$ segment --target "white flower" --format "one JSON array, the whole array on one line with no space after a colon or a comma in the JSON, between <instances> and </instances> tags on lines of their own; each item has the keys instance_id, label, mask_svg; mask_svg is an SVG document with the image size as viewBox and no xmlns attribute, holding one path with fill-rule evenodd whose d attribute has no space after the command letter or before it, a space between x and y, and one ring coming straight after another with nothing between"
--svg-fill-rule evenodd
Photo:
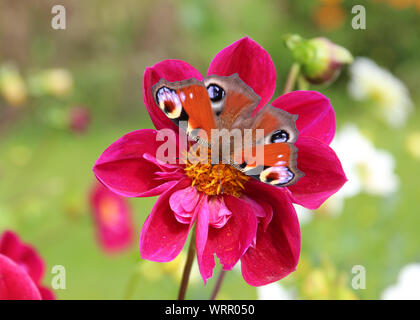
<instances>
[{"instance_id":1,"label":"white flower","mask_svg":"<svg viewBox=\"0 0 420 320\"><path fill-rule=\"evenodd\" d=\"M312 220L313 219L313 215L314 213L312 211L301 206L296 204L294 204L294 208L295 208L300 225L302 225L306 224Z\"/></svg>"},{"instance_id":2,"label":"white flower","mask_svg":"<svg viewBox=\"0 0 420 320\"><path fill-rule=\"evenodd\" d=\"M358 100L369 100L379 107L379 112L389 124L395 127L403 125L407 118L408 114L413 108L413 104L406 86L400 80L394 76L387 70L379 66L373 61L367 58L359 57L355 61L350 67L351 79L348 89L351 96Z\"/></svg>"},{"instance_id":3,"label":"white flower","mask_svg":"<svg viewBox=\"0 0 420 320\"><path fill-rule=\"evenodd\" d=\"M284 288L278 283L275 282L264 286L257 287L257 292L258 300L293 300L293 298L292 294L288 290Z\"/></svg>"},{"instance_id":4,"label":"white flower","mask_svg":"<svg viewBox=\"0 0 420 320\"><path fill-rule=\"evenodd\" d=\"M399 275L397 284L389 287L384 291L382 295L382 299L387 300L420 300L420 263L415 264L408 264L401 270Z\"/></svg>"},{"instance_id":5,"label":"white flower","mask_svg":"<svg viewBox=\"0 0 420 320\"><path fill-rule=\"evenodd\" d=\"M354 196L361 192L365 192L369 194L381 196L387 196L393 193L398 189L399 183L399 177L394 173L395 165L395 161L392 155L388 151L376 149L371 141L364 136L355 125L348 125L343 127L332 142L331 146L335 151L340 159L348 180L341 190L335 195L346 198Z\"/></svg>"}]
</instances>

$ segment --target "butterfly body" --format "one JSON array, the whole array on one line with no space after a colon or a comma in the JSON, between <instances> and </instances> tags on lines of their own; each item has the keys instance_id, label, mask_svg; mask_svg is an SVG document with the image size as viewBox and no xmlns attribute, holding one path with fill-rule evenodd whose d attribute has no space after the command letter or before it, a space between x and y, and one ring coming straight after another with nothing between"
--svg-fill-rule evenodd
<instances>
[{"instance_id":1,"label":"butterfly body","mask_svg":"<svg viewBox=\"0 0 420 320\"><path fill-rule=\"evenodd\" d=\"M282 187L294 184L303 174L296 167L297 150L295 144L298 134L295 124L297 116L266 104L255 116L254 112L260 101L260 97L235 74L227 77L214 75L209 76L202 81L192 79L176 82L169 82L163 79L153 86L152 91L158 106L175 124L183 129L194 140L199 142L198 147L202 146L210 148L212 153L212 163L228 163L248 175L268 184Z\"/></svg>"}]
</instances>

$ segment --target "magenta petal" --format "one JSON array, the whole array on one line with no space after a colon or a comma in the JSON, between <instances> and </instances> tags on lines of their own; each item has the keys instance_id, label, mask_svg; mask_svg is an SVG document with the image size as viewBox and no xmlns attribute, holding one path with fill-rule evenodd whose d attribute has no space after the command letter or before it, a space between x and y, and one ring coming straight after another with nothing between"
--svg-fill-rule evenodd
<instances>
[{"instance_id":1,"label":"magenta petal","mask_svg":"<svg viewBox=\"0 0 420 320\"><path fill-rule=\"evenodd\" d=\"M143 101L148 111L152 121L157 129L168 128L178 131L178 129L174 123L163 113L157 105L152 94L152 87L162 78L170 82L186 80L186 79L195 78L199 80L203 79L202 75L197 70L187 63L181 60L164 60L151 67L146 68L143 78Z\"/></svg>"},{"instance_id":2,"label":"magenta petal","mask_svg":"<svg viewBox=\"0 0 420 320\"><path fill-rule=\"evenodd\" d=\"M193 211L197 204L200 195L195 187L190 186L182 190L175 192L170 198L170 205L172 210L176 213L182 214L184 212L189 213Z\"/></svg>"},{"instance_id":3,"label":"magenta petal","mask_svg":"<svg viewBox=\"0 0 420 320\"><path fill-rule=\"evenodd\" d=\"M239 77L262 98L256 110L261 109L271 98L274 92L276 84L276 71L270 55L257 43L248 37L244 37L219 52L212 61L209 67L207 75L214 75L227 76L238 73Z\"/></svg>"},{"instance_id":4,"label":"magenta petal","mask_svg":"<svg viewBox=\"0 0 420 320\"><path fill-rule=\"evenodd\" d=\"M205 284L207 279L211 278L215 264L213 255L205 255L204 252L208 237L209 227L209 206L208 201L206 196L202 198L198 206L197 218L196 231L196 240L197 260L200 272Z\"/></svg>"},{"instance_id":5,"label":"magenta petal","mask_svg":"<svg viewBox=\"0 0 420 320\"><path fill-rule=\"evenodd\" d=\"M258 201L249 197L245 196L242 197L251 205L252 209L258 218L260 218L263 229L266 230L272 218L273 214L273 210L271 206L267 203L262 201Z\"/></svg>"},{"instance_id":6,"label":"magenta petal","mask_svg":"<svg viewBox=\"0 0 420 320\"><path fill-rule=\"evenodd\" d=\"M255 239L258 224L257 223L257 218L254 212L247 202L233 196L224 196L226 207L233 213L227 224L222 228L224 232L220 233L218 241L222 241L225 247L220 250L216 250L216 253L224 267L225 270L231 270L233 267Z\"/></svg>"},{"instance_id":7,"label":"magenta petal","mask_svg":"<svg viewBox=\"0 0 420 320\"><path fill-rule=\"evenodd\" d=\"M39 284L44 276L45 268L44 262L36 250L30 246L26 245L22 248L21 256L19 260L15 260L19 265L24 266L30 276L36 284Z\"/></svg>"},{"instance_id":8,"label":"magenta petal","mask_svg":"<svg viewBox=\"0 0 420 320\"><path fill-rule=\"evenodd\" d=\"M261 286L278 280L286 276L291 272L295 270L299 259L300 249L300 232L299 225L295 210L291 202L284 191L275 187L255 181L249 181L246 186L247 194L250 197L257 198L271 205L273 209L273 218L265 231L261 223L258 229L255 247L250 247L241 259L241 264L242 274L246 282L253 286Z\"/></svg>"},{"instance_id":9,"label":"magenta petal","mask_svg":"<svg viewBox=\"0 0 420 320\"><path fill-rule=\"evenodd\" d=\"M128 197L135 197L154 196L160 194L174 184L162 185L165 181L156 179L154 173L161 170L157 165L149 161L142 156L145 154L150 154L155 155L157 149L161 142L156 142L156 130L146 129L142 129L126 134L115 142L105 150L96 162L93 169L96 176L104 185L117 194Z\"/></svg>"},{"instance_id":10,"label":"magenta petal","mask_svg":"<svg viewBox=\"0 0 420 320\"><path fill-rule=\"evenodd\" d=\"M314 138L304 136L299 138L296 145L298 149L297 166L305 175L294 185L288 187L294 202L312 210L316 209L328 198L342 187L347 180L339 159L331 148L326 144Z\"/></svg>"},{"instance_id":11,"label":"magenta petal","mask_svg":"<svg viewBox=\"0 0 420 320\"><path fill-rule=\"evenodd\" d=\"M175 217L178 222L185 224L190 224L192 219L195 217L195 209L199 200L200 195L195 187L189 186L189 187L177 191L172 194L169 199L169 204L171 209L174 213Z\"/></svg>"},{"instance_id":12,"label":"magenta petal","mask_svg":"<svg viewBox=\"0 0 420 320\"><path fill-rule=\"evenodd\" d=\"M40 282L44 274L45 266L43 261L41 257L38 253L33 247L22 242L17 235L13 232L9 231L5 231L0 239L0 253L8 257L20 266L24 267L27 272L36 284Z\"/></svg>"},{"instance_id":13,"label":"magenta petal","mask_svg":"<svg viewBox=\"0 0 420 320\"><path fill-rule=\"evenodd\" d=\"M214 254L215 252L225 270L231 270L255 239L257 228L257 217L248 203L244 200L231 196L224 196L224 200L227 208L233 213L226 224L221 228L209 228L207 243L203 255L203 262L200 267L204 281L211 276L214 265Z\"/></svg>"},{"instance_id":14,"label":"magenta petal","mask_svg":"<svg viewBox=\"0 0 420 320\"><path fill-rule=\"evenodd\" d=\"M54 293L50 288L42 286L38 286L38 289L40 293L42 301L43 300L54 300L56 299Z\"/></svg>"},{"instance_id":15,"label":"magenta petal","mask_svg":"<svg viewBox=\"0 0 420 320\"><path fill-rule=\"evenodd\" d=\"M217 228L222 228L227 222L230 218L232 214L232 212L227 208L225 203L223 199L223 197L212 197L209 201L209 223L212 227Z\"/></svg>"},{"instance_id":16,"label":"magenta petal","mask_svg":"<svg viewBox=\"0 0 420 320\"><path fill-rule=\"evenodd\" d=\"M0 300L40 300L41 298L39 291L36 285L27 272L21 267L14 262L9 258L4 255L0 254Z\"/></svg>"},{"instance_id":17,"label":"magenta petal","mask_svg":"<svg viewBox=\"0 0 420 320\"><path fill-rule=\"evenodd\" d=\"M142 228L140 238L140 254L143 259L159 262L167 262L173 260L179 253L182 249L188 236L189 231L194 221L194 216L189 225L180 223L176 220L174 212L170 209L169 199L172 194L179 190L184 189L190 185L189 179L183 179L170 189L164 192L157 200L150 214L146 220Z\"/></svg>"},{"instance_id":18,"label":"magenta petal","mask_svg":"<svg viewBox=\"0 0 420 320\"><path fill-rule=\"evenodd\" d=\"M272 102L272 105L276 107L284 110L292 114L299 115L296 124L300 136L310 136L318 139L327 144L331 142L335 134L336 127L336 123L334 110L328 98L316 91L293 91L279 97Z\"/></svg>"},{"instance_id":19,"label":"magenta petal","mask_svg":"<svg viewBox=\"0 0 420 320\"><path fill-rule=\"evenodd\" d=\"M130 246L133 242L133 236L134 232L133 228L132 213L127 199L116 194L101 184L97 182L92 191L90 198L93 215L94 220L96 224L96 232L98 236L100 244L105 251L109 253L122 251Z\"/></svg>"}]
</instances>

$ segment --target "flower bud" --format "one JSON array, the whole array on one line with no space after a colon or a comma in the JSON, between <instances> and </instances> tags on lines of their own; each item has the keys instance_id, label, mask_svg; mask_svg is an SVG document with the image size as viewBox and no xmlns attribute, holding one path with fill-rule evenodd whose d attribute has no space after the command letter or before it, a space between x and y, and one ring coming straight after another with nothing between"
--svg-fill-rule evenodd
<instances>
[{"instance_id":1,"label":"flower bud","mask_svg":"<svg viewBox=\"0 0 420 320\"><path fill-rule=\"evenodd\" d=\"M16 67L12 65L5 65L0 68L0 92L8 103L13 106L20 106L26 102L27 96L27 92L26 85L24 81Z\"/></svg>"},{"instance_id":2,"label":"flower bud","mask_svg":"<svg viewBox=\"0 0 420 320\"><path fill-rule=\"evenodd\" d=\"M301 71L307 81L313 84L328 84L334 81L337 77L343 65L351 63L353 60L351 53L343 47L335 44L326 38L319 37L307 40L302 38L298 35L290 35L285 38L286 46L291 50L295 60L301 65Z\"/></svg>"}]
</instances>

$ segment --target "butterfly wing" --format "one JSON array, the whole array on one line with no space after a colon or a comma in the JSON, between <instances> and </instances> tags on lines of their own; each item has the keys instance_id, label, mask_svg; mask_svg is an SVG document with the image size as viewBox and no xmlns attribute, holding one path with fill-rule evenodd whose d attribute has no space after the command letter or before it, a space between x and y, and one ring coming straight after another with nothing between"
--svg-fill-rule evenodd
<instances>
[{"instance_id":1,"label":"butterfly wing","mask_svg":"<svg viewBox=\"0 0 420 320\"><path fill-rule=\"evenodd\" d=\"M253 141L253 144L266 144L282 142L293 143L297 141L298 132L295 123L298 115L293 115L281 109L276 108L270 105L265 105L251 120L247 127L256 130L263 130L263 140Z\"/></svg>"},{"instance_id":2,"label":"butterfly wing","mask_svg":"<svg viewBox=\"0 0 420 320\"><path fill-rule=\"evenodd\" d=\"M252 147L243 149L240 153L235 153L235 162L240 163L239 168L247 175L269 184L276 186L283 187L291 185L297 182L298 179L303 176L303 173L298 170L296 166L297 149L292 143L273 143L269 144L256 145Z\"/></svg>"},{"instance_id":3,"label":"butterfly wing","mask_svg":"<svg viewBox=\"0 0 420 320\"><path fill-rule=\"evenodd\" d=\"M251 118L250 123L244 125L251 129L241 128L244 132L242 149L235 149L233 157L235 163L239 164L243 172L263 182L282 187L291 185L297 182L298 179L304 175L299 171L296 165L297 149L293 144L297 139L298 133L295 123L297 116L280 109L275 108L267 104L258 114ZM251 134L246 134L246 130L251 130Z\"/></svg>"},{"instance_id":4,"label":"butterfly wing","mask_svg":"<svg viewBox=\"0 0 420 320\"><path fill-rule=\"evenodd\" d=\"M203 139L203 131L211 140L212 146L221 136L212 137L212 128L225 129L230 131L239 130L242 141L239 147L232 148L229 144L230 162L246 174L266 183L277 186L286 186L294 184L303 174L296 167L297 150L293 143L297 140L298 132L295 125L296 116L277 108L267 105L253 117L252 114L261 98L235 74L227 77L212 75L201 81L194 79L176 82L171 82L161 79L152 89L155 100L160 108L174 123L182 128L194 138L198 137ZM181 124L182 120L188 124L185 129ZM222 149L227 147L223 145L219 150L224 154ZM264 132L258 135L258 130ZM212 156L216 150L212 149Z\"/></svg>"},{"instance_id":5,"label":"butterfly wing","mask_svg":"<svg viewBox=\"0 0 420 320\"><path fill-rule=\"evenodd\" d=\"M260 97L248 86L239 78L238 74L234 74L230 76L223 76L213 75L206 77L203 81L208 91L212 109L216 117L217 127L220 129L231 129L239 126L251 118L252 113L259 103Z\"/></svg>"},{"instance_id":6,"label":"butterfly wing","mask_svg":"<svg viewBox=\"0 0 420 320\"><path fill-rule=\"evenodd\" d=\"M170 119L178 126L185 130L187 134L193 137L202 136L203 130L209 138L211 134L211 129L216 128L216 121L212 109L208 93L204 83L198 80L193 78L192 79L176 82L169 82L163 79L154 85L152 89L153 95L158 106L166 115ZM183 126L183 120L186 124L186 127Z\"/></svg>"}]
</instances>

